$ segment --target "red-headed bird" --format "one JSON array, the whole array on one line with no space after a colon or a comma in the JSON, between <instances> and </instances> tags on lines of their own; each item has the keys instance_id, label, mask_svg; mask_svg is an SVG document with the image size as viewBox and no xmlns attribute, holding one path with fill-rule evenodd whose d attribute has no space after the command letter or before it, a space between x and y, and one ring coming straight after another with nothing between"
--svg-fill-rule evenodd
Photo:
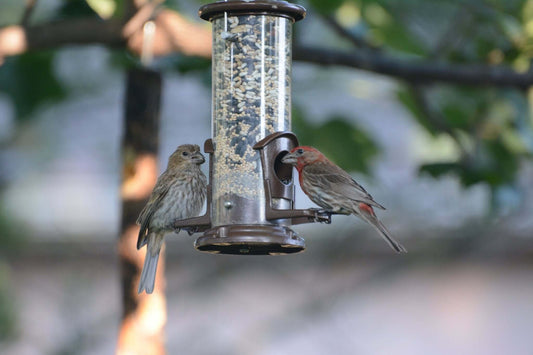
<instances>
[{"instance_id":1,"label":"red-headed bird","mask_svg":"<svg viewBox=\"0 0 533 355\"><path fill-rule=\"evenodd\" d=\"M200 214L206 195L206 178L199 166L205 161L198 145L186 144L180 146L169 158L167 169L159 177L147 203L137 220L140 227L137 245L138 250L147 243L147 250L139 284L138 292L140 293L145 289L147 294L153 292L157 267L160 251L166 234L175 232L169 227L175 219L184 219L194 217Z\"/></svg>"},{"instance_id":2,"label":"red-headed bird","mask_svg":"<svg viewBox=\"0 0 533 355\"><path fill-rule=\"evenodd\" d=\"M293 149L283 157L282 162L295 166L299 174L299 180L301 188L312 201L321 207L329 211L347 214L352 214L358 216L378 230L380 234L396 252L407 252L405 248L391 237L390 233L377 217L373 208L386 209L375 201L373 197L346 172L326 158L322 153L313 147L300 146Z\"/></svg>"}]
</instances>

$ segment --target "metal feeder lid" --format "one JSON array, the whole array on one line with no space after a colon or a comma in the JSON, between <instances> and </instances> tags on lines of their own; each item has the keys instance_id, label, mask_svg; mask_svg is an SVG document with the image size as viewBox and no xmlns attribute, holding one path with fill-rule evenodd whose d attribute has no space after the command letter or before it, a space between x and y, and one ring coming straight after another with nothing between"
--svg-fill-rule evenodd
<instances>
[{"instance_id":1,"label":"metal feeder lid","mask_svg":"<svg viewBox=\"0 0 533 355\"><path fill-rule=\"evenodd\" d=\"M256 14L265 14L283 16L293 20L295 22L303 19L306 15L306 11L304 7L284 1L270 0L257 1L253 0L232 0L228 1L220 1L202 6L199 10L199 15L203 20L211 21L215 18L221 16L225 13L233 15Z\"/></svg>"}]
</instances>

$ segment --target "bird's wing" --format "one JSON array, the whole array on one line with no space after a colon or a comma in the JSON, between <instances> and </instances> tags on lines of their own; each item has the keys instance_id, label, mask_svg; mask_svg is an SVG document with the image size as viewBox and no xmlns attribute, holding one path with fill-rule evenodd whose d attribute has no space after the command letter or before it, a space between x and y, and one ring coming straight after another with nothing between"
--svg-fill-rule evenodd
<instances>
[{"instance_id":1,"label":"bird's wing","mask_svg":"<svg viewBox=\"0 0 533 355\"><path fill-rule=\"evenodd\" d=\"M170 188L171 184L167 183L168 177L164 172L158 179L153 191L150 196L149 200L141 212L137 219L136 223L141 226L140 229L137 244L137 248L139 249L147 243L147 234L151 219L154 213L158 208L161 202L167 194Z\"/></svg>"},{"instance_id":2,"label":"bird's wing","mask_svg":"<svg viewBox=\"0 0 533 355\"><path fill-rule=\"evenodd\" d=\"M325 184L330 191L346 197L354 201L366 203L381 209L385 209L383 206L376 202L370 194L347 173L339 167L333 164L316 163L305 166L304 171L306 180L311 184L320 186L321 184Z\"/></svg>"}]
</instances>

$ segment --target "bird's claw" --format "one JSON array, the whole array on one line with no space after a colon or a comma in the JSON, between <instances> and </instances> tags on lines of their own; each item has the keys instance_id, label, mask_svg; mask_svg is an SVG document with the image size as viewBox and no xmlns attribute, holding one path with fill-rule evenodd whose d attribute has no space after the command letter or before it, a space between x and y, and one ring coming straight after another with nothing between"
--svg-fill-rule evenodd
<instances>
[{"instance_id":1,"label":"bird's claw","mask_svg":"<svg viewBox=\"0 0 533 355\"><path fill-rule=\"evenodd\" d=\"M196 233L198 232L198 227L194 226L195 227L190 227L182 228L182 230L184 230L189 234L187 235L191 236Z\"/></svg>"},{"instance_id":2,"label":"bird's claw","mask_svg":"<svg viewBox=\"0 0 533 355\"><path fill-rule=\"evenodd\" d=\"M309 209L315 212L315 222L323 223L327 224L331 224L331 216L332 212L324 209L316 208Z\"/></svg>"}]
</instances>

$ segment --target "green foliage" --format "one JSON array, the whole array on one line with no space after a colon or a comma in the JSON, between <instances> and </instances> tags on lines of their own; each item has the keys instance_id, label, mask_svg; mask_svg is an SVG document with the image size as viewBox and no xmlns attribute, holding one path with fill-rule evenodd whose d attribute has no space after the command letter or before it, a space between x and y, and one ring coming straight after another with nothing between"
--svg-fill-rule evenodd
<instances>
[{"instance_id":1,"label":"green foliage","mask_svg":"<svg viewBox=\"0 0 533 355\"><path fill-rule=\"evenodd\" d=\"M28 53L15 57L7 58L5 62L0 68L0 92L6 93L10 98L14 104L16 112L17 118L23 120L30 118L32 113L42 104L47 102L60 100L66 96L66 92L60 82L54 77L53 66L54 52L36 52L34 53Z\"/></svg>"},{"instance_id":2,"label":"green foliage","mask_svg":"<svg viewBox=\"0 0 533 355\"><path fill-rule=\"evenodd\" d=\"M205 58L197 57L177 56L174 61L174 66L177 71L181 73L188 73L192 72L203 73L209 72L210 75L211 67L211 61Z\"/></svg>"},{"instance_id":3,"label":"green foliage","mask_svg":"<svg viewBox=\"0 0 533 355\"><path fill-rule=\"evenodd\" d=\"M112 0L86 0L87 3L91 8L94 11L102 18L106 19L111 17L115 11L116 9L116 3Z\"/></svg>"},{"instance_id":4,"label":"green foliage","mask_svg":"<svg viewBox=\"0 0 533 355\"><path fill-rule=\"evenodd\" d=\"M520 157L509 150L499 139L495 141L485 141L481 142L475 153L471 155L463 157L462 160L456 162L423 164L420 168L420 173L427 173L434 177L440 177L447 174L453 174L458 175L463 185L468 186L480 183L486 183L493 189L505 185L513 183L519 167L519 161Z\"/></svg>"},{"instance_id":5,"label":"green foliage","mask_svg":"<svg viewBox=\"0 0 533 355\"><path fill-rule=\"evenodd\" d=\"M62 18L87 17L91 16L96 17L97 13L91 7L86 0L65 0L62 4L57 14L58 18Z\"/></svg>"},{"instance_id":6,"label":"green foliage","mask_svg":"<svg viewBox=\"0 0 533 355\"><path fill-rule=\"evenodd\" d=\"M473 0L466 2L442 0L433 1L417 0L347 0L342 3L350 5L350 22L342 15L345 7L337 3L325 9L312 0L309 4L320 12L333 11L336 17L343 20L347 30L360 35L359 39L378 46L380 51L398 58L416 57L429 60L476 65L505 65L520 71L528 70L533 52L533 0L510 0ZM429 162L420 167L420 172L437 178L447 174L456 175L465 186L481 183L487 184L495 194L502 189L511 186L513 191L517 189L516 178L522 161L531 158L533 151L533 127L531 106L525 93L516 90L496 88L477 88L434 84L421 87L400 87L397 92L398 99L422 128L436 138L444 134L452 137L460 154L452 159ZM339 134L337 142L341 147L346 134ZM357 48L361 52L367 49Z\"/></svg>"},{"instance_id":7,"label":"green foliage","mask_svg":"<svg viewBox=\"0 0 533 355\"><path fill-rule=\"evenodd\" d=\"M8 278L8 269L6 265L0 261L0 342L8 340L15 335L16 327L16 317L15 310L8 286L10 284Z\"/></svg>"},{"instance_id":8,"label":"green foliage","mask_svg":"<svg viewBox=\"0 0 533 355\"><path fill-rule=\"evenodd\" d=\"M125 0L85 0L87 6L91 9L103 19L108 19L112 17L119 18L124 15L125 5ZM86 6L81 4L77 0L76 2L78 7L83 8L87 12Z\"/></svg>"},{"instance_id":9,"label":"green foliage","mask_svg":"<svg viewBox=\"0 0 533 355\"><path fill-rule=\"evenodd\" d=\"M444 125L452 129L457 129L472 133L479 121L487 117L488 112L488 108L493 99L496 99L496 93L492 90L488 90L463 87L440 87L440 88L428 91L433 101L436 101L437 110L441 113L445 120Z\"/></svg>"},{"instance_id":10,"label":"green foliage","mask_svg":"<svg viewBox=\"0 0 533 355\"><path fill-rule=\"evenodd\" d=\"M435 136L439 133L437 129L428 121L426 115L423 110L417 102L414 95L412 91L404 88L399 88L396 93L398 99L410 112L417 121L423 127L431 134Z\"/></svg>"},{"instance_id":11,"label":"green foliage","mask_svg":"<svg viewBox=\"0 0 533 355\"><path fill-rule=\"evenodd\" d=\"M140 62L139 58L135 57L134 55L127 51L123 49L114 49L110 51L109 64L113 67L119 69L129 69L138 66Z\"/></svg>"},{"instance_id":12,"label":"green foliage","mask_svg":"<svg viewBox=\"0 0 533 355\"><path fill-rule=\"evenodd\" d=\"M526 98L519 92L507 89L478 89L455 87L440 87L427 90L428 101L432 103L437 114L443 119L437 129L429 123L434 118L420 116L424 127L430 126L428 130L436 135L445 133L451 135L460 147L461 155L454 161L429 163L421 166L420 171L436 178L449 174L458 176L462 184L466 187L481 183L487 184L493 193L499 196L500 189L512 186L514 192L517 188L516 179L522 160L530 158L533 146L530 142L532 130L529 120ZM501 203L493 203L491 207L505 210L505 206Z\"/></svg>"},{"instance_id":13,"label":"green foliage","mask_svg":"<svg viewBox=\"0 0 533 355\"><path fill-rule=\"evenodd\" d=\"M321 12L329 14L336 10L338 7L344 3L344 0L330 0L326 1L320 0L309 0L313 8Z\"/></svg>"},{"instance_id":14,"label":"green foliage","mask_svg":"<svg viewBox=\"0 0 533 355\"><path fill-rule=\"evenodd\" d=\"M4 208L0 207L0 244L2 247L0 250L0 257L2 253L9 254L17 251L24 247L26 242L27 230L20 221L13 219L7 212Z\"/></svg>"},{"instance_id":15,"label":"green foliage","mask_svg":"<svg viewBox=\"0 0 533 355\"><path fill-rule=\"evenodd\" d=\"M435 178L441 177L447 174L456 173L461 170L460 169L459 163L455 162L445 162L441 163L434 163L424 164L419 168L420 173L426 173Z\"/></svg>"},{"instance_id":16,"label":"green foliage","mask_svg":"<svg viewBox=\"0 0 533 355\"><path fill-rule=\"evenodd\" d=\"M335 116L328 119L325 123L318 125L313 125L305 120L300 110L293 110L293 130L299 138L299 144L313 146L320 150L333 161L348 171L358 171L366 173L370 173L370 166L372 159L379 153L379 148L369 135L356 125L343 117Z\"/></svg>"},{"instance_id":17,"label":"green foliage","mask_svg":"<svg viewBox=\"0 0 533 355\"><path fill-rule=\"evenodd\" d=\"M528 71L533 53L533 0L471 0L467 1L427 0L310 0L303 3L315 18L324 13L341 20L348 33L355 34L391 58L409 59L414 58L437 62L457 63L473 65L504 65L519 71ZM436 138L442 135L449 135L458 147L459 155L447 161L431 161L420 167L420 172L437 178L446 174L456 175L465 186L481 183L487 184L494 191L507 186L516 186L516 176L522 161L531 158L533 151L533 126L531 108L527 93L515 90L496 88L473 88L435 84L422 87L422 93L413 91L409 86L399 88L397 98L422 128ZM54 52L36 52L9 59L0 67L0 91L5 93L13 101L18 119L28 119L40 105L62 99L67 93L53 74ZM378 153L378 147L369 135L352 123L352 117L329 117L327 121L319 125L310 124L297 110L293 116L294 129L303 144L316 146L346 169L369 172L371 161ZM124 0L63 0L53 19L80 17L121 17L124 9ZM179 56L170 56L155 61L158 69L196 75L209 82L209 60ZM110 63L123 70L138 65L138 59L124 50L114 50ZM197 0L189 2L174 0L169 3L174 8L188 8L213 1ZM363 47L354 50L363 51L368 50Z\"/></svg>"}]
</instances>

